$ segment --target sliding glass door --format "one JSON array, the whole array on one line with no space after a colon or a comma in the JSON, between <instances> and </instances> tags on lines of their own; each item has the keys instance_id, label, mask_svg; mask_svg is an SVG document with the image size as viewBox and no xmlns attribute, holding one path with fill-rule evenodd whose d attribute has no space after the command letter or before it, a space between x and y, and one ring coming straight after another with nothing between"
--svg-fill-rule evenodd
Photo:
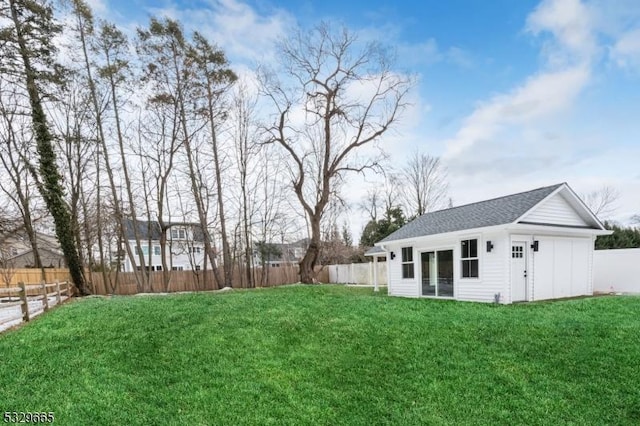
<instances>
[{"instance_id":1,"label":"sliding glass door","mask_svg":"<svg viewBox=\"0 0 640 426\"><path fill-rule=\"evenodd\" d=\"M422 296L450 297L454 297L453 262L453 250L438 250L440 251L421 252L421 262Z\"/></svg>"}]
</instances>

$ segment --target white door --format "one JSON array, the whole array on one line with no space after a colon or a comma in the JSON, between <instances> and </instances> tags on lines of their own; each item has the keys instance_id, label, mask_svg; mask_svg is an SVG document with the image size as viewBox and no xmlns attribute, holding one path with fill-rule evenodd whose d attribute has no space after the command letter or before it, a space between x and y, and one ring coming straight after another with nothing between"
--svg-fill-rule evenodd
<instances>
[{"instance_id":1,"label":"white door","mask_svg":"<svg viewBox=\"0 0 640 426\"><path fill-rule=\"evenodd\" d=\"M525 242L512 242L511 259L511 278L512 300L513 302L520 301L527 301L527 277L526 246Z\"/></svg>"}]
</instances>

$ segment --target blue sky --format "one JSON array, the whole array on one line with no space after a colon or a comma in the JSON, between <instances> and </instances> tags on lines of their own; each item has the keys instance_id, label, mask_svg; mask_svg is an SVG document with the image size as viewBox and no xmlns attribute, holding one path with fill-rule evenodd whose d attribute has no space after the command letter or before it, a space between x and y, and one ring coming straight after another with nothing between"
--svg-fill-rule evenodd
<instances>
[{"instance_id":1,"label":"blue sky","mask_svg":"<svg viewBox=\"0 0 640 426\"><path fill-rule=\"evenodd\" d=\"M227 53L233 65L249 72L257 62L272 59L274 42L297 24L307 28L322 19L342 23L360 34L363 39L378 39L398 52L397 68L416 75L418 81L413 104L395 135L382 143L391 157L391 165L400 166L410 152L418 147L445 160L450 173L450 194L457 205L565 181L579 194L609 185L621 193L613 219L627 224L631 215L640 212L640 0L491 0L434 0L411 2L360 1L204 0L196 1L90 0L98 15L131 28L146 23L150 14L164 14L181 20L188 29L198 29L218 43ZM362 194L364 182L354 178L345 194L354 201ZM359 235L360 220L353 219L354 234Z\"/></svg>"}]
</instances>

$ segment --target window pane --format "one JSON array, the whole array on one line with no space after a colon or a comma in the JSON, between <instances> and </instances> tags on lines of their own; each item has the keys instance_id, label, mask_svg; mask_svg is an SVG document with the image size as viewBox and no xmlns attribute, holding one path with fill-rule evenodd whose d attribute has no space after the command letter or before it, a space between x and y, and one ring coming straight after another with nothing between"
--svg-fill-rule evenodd
<instances>
[{"instance_id":1,"label":"window pane","mask_svg":"<svg viewBox=\"0 0 640 426\"><path fill-rule=\"evenodd\" d=\"M412 263L402 264L402 278L403 278L407 279L414 278L414 266Z\"/></svg>"},{"instance_id":2,"label":"window pane","mask_svg":"<svg viewBox=\"0 0 640 426\"><path fill-rule=\"evenodd\" d=\"M462 278L479 278L479 262L476 258L475 260L462 260Z\"/></svg>"},{"instance_id":3,"label":"window pane","mask_svg":"<svg viewBox=\"0 0 640 426\"><path fill-rule=\"evenodd\" d=\"M478 260L471 260L470 263L470 277L476 278L479 277L479 264Z\"/></svg>"},{"instance_id":4,"label":"window pane","mask_svg":"<svg viewBox=\"0 0 640 426\"><path fill-rule=\"evenodd\" d=\"M435 253L433 252L424 252L421 254L422 272L422 294L428 296L433 296L436 294L436 290L437 278L436 274Z\"/></svg>"},{"instance_id":5,"label":"window pane","mask_svg":"<svg viewBox=\"0 0 640 426\"><path fill-rule=\"evenodd\" d=\"M461 241L461 257L464 258L468 258L469 256L469 247L468 240L465 240Z\"/></svg>"},{"instance_id":6,"label":"window pane","mask_svg":"<svg viewBox=\"0 0 640 426\"><path fill-rule=\"evenodd\" d=\"M437 251L438 281L438 289L437 296L453 297L454 293L453 255L453 250Z\"/></svg>"},{"instance_id":7,"label":"window pane","mask_svg":"<svg viewBox=\"0 0 640 426\"><path fill-rule=\"evenodd\" d=\"M477 239L472 239L474 240L469 240L469 257L470 257L474 258L478 256L477 247Z\"/></svg>"},{"instance_id":8,"label":"window pane","mask_svg":"<svg viewBox=\"0 0 640 426\"><path fill-rule=\"evenodd\" d=\"M412 247L405 247L403 248L402 249L402 262L412 262L413 260L413 252Z\"/></svg>"}]
</instances>

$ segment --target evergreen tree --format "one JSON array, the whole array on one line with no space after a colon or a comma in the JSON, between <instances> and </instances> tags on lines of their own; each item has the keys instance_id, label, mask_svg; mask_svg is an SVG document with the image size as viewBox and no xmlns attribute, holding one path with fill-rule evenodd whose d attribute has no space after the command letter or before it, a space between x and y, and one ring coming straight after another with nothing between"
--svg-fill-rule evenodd
<instances>
[{"instance_id":1,"label":"evergreen tree","mask_svg":"<svg viewBox=\"0 0 640 426\"><path fill-rule=\"evenodd\" d=\"M640 248L640 228L624 227L605 221L604 225L606 229L613 230L613 234L605 236L599 236L596 240L595 249L610 249L633 248Z\"/></svg>"},{"instance_id":2,"label":"evergreen tree","mask_svg":"<svg viewBox=\"0 0 640 426\"><path fill-rule=\"evenodd\" d=\"M397 230L404 225L407 221L401 208L399 207L394 207L387 210L383 218L377 221L373 220L368 222L363 231L360 241L360 247L372 247L377 242L381 240Z\"/></svg>"}]
</instances>

